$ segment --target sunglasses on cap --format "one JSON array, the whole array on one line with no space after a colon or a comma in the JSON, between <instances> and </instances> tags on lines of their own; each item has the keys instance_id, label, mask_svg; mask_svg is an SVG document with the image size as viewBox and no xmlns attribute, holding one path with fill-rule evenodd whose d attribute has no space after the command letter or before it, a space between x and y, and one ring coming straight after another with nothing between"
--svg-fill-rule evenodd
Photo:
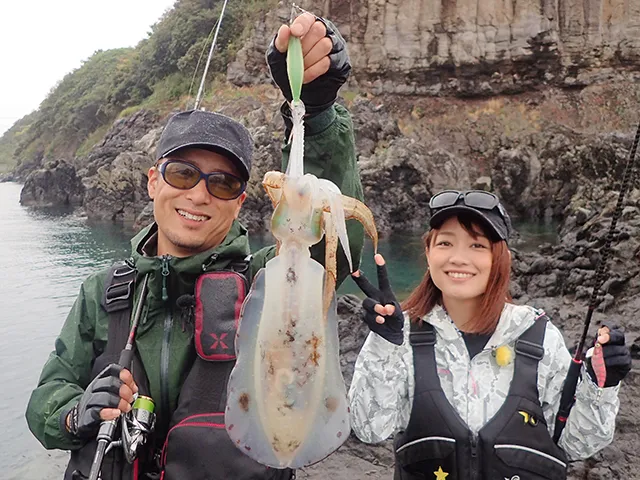
<instances>
[{"instance_id":1,"label":"sunglasses on cap","mask_svg":"<svg viewBox=\"0 0 640 480\"><path fill-rule=\"evenodd\" d=\"M492 193L481 190L472 190L463 192L454 190L445 190L434 195L429 202L429 207L433 210L453 206L457 204L461 197L463 201L463 204L469 207L487 210L491 210L500 204L498 197Z\"/></svg>"},{"instance_id":2,"label":"sunglasses on cap","mask_svg":"<svg viewBox=\"0 0 640 480\"><path fill-rule=\"evenodd\" d=\"M447 212L453 212L454 209L462 207L474 210L487 224L495 235L502 240L508 241L511 231L511 222L507 213L496 195L482 190L473 190L460 192L455 190L445 190L434 195L430 200L429 205L431 212L430 225L433 227L440 222L447 218Z\"/></svg>"},{"instance_id":3,"label":"sunglasses on cap","mask_svg":"<svg viewBox=\"0 0 640 480\"><path fill-rule=\"evenodd\" d=\"M232 200L237 198L246 190L246 182L240 178L227 172L217 171L205 174L199 168L192 164L179 160L168 160L158 167L164 181L171 186L178 189L185 190L193 188L199 183L201 179L205 180L206 186L209 193L216 198L223 200Z\"/></svg>"}]
</instances>

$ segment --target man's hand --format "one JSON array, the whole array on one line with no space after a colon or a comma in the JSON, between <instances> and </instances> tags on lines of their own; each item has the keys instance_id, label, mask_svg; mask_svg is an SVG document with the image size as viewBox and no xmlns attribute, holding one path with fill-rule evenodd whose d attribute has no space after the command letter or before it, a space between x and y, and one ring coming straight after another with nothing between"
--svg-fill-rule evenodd
<instances>
[{"instance_id":1,"label":"man's hand","mask_svg":"<svg viewBox=\"0 0 640 480\"><path fill-rule=\"evenodd\" d=\"M272 77L288 101L292 100L286 65L286 55L289 39L292 35L301 39L302 48L304 59L304 77L301 98L309 114L318 113L332 105L337 97L337 92L348 76L351 68L345 42L335 26L330 21L318 18L307 12L297 17L291 25L282 25L267 50L266 56Z\"/></svg>"},{"instance_id":2,"label":"man's hand","mask_svg":"<svg viewBox=\"0 0 640 480\"><path fill-rule=\"evenodd\" d=\"M304 59L304 76L303 83L306 84L321 76L329 70L330 62L329 55L332 49L332 41L326 36L327 30L324 24L309 13L304 13L296 18L291 26L285 25L281 26L274 41L275 48L282 54L286 54L288 47L290 36L301 38L301 42Z\"/></svg>"},{"instance_id":3,"label":"man's hand","mask_svg":"<svg viewBox=\"0 0 640 480\"><path fill-rule=\"evenodd\" d=\"M374 258L377 265L378 282L379 288L374 287L360 271L355 272L351 275L353 279L359 287L367 296L362 304L364 311L364 320L370 329L393 344L402 345L404 338L403 330L404 322L404 316L389 283L388 276L384 259L379 253Z\"/></svg>"},{"instance_id":4,"label":"man's hand","mask_svg":"<svg viewBox=\"0 0 640 480\"><path fill-rule=\"evenodd\" d=\"M134 399L134 394L139 391L130 372L116 364L111 364L101 371L88 386L79 401L64 417L67 431L80 438L89 438L96 434L101 422L118 418L121 413L125 413L131 410L131 405Z\"/></svg>"}]
</instances>

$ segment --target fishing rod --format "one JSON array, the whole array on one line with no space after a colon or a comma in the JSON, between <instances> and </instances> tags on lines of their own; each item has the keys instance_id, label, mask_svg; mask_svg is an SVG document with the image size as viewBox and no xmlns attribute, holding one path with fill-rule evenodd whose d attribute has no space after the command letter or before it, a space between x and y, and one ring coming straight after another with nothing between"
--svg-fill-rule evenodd
<instances>
[{"instance_id":1,"label":"fishing rod","mask_svg":"<svg viewBox=\"0 0 640 480\"><path fill-rule=\"evenodd\" d=\"M194 85L199 67L205 52L206 46L211 40L217 27L220 18L218 18L215 23L210 32L204 44L194 70L190 84L188 94L188 98L191 99L192 95L193 85Z\"/></svg>"},{"instance_id":2,"label":"fishing rod","mask_svg":"<svg viewBox=\"0 0 640 480\"><path fill-rule=\"evenodd\" d=\"M617 233L616 229L617 223L622 214L624 198L627 191L633 184L633 180L638 145L640 141L640 125L639 123L625 168L622 182L615 209L606 239L601 251L601 257L596 272L594 287L590 298L582 334L567 374L563 388L558 412L556 416L553 440L557 443L566 424L571 409L575 400L575 392L583 361L583 351L593 314L599 302L599 292L604 280L606 264L611 252L611 244ZM603 386L604 382L599 382L599 386Z\"/></svg>"},{"instance_id":3,"label":"fishing rod","mask_svg":"<svg viewBox=\"0 0 640 480\"><path fill-rule=\"evenodd\" d=\"M225 0L222 8L220 16L217 22L217 26L211 46L203 74L193 109L196 110L199 108L203 93L205 80L212 57L218 35L222 22L228 0Z\"/></svg>"},{"instance_id":4,"label":"fishing rod","mask_svg":"<svg viewBox=\"0 0 640 480\"><path fill-rule=\"evenodd\" d=\"M90 472L89 480L98 480L104 456L108 446L112 443L117 423L117 419L102 422L97 435L97 446ZM134 350L135 335L142 311L148 288L148 279L149 275L145 275L142 282L140 298L135 312L126 346L122 351L117 364L124 368L130 369L132 363Z\"/></svg>"}]
</instances>

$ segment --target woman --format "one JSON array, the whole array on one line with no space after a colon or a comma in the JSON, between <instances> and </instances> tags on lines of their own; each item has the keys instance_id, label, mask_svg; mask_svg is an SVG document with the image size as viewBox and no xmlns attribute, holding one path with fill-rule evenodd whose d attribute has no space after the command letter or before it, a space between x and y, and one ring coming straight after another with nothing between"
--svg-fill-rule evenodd
<instances>
[{"instance_id":1,"label":"woman","mask_svg":"<svg viewBox=\"0 0 640 480\"><path fill-rule=\"evenodd\" d=\"M593 369L587 368L576 391L576 401L557 446L551 439L564 381L571 359L561 334L543 312L532 307L512 304L509 292L511 257L507 243L511 229L509 217L496 196L485 191L447 191L439 192L430 200L431 228L424 238L428 268L420 284L400 308L389 286L383 257L376 255L380 289L373 287L358 271L353 277L368 297L363 303L365 320L372 330L358 357L349 394L353 430L363 442L378 443L395 433L396 479L483 479L492 480L565 479L567 461L591 456L611 442L618 408L618 383L630 371L631 359L621 331L604 327L599 332L598 340L603 347L607 378L604 389L594 383Z\"/></svg>"}]
</instances>

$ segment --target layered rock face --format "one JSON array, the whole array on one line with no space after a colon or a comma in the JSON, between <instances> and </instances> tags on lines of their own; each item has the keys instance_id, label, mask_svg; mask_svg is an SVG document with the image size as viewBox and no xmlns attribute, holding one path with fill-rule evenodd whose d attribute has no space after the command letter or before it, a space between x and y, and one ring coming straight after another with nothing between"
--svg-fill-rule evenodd
<instances>
[{"instance_id":1,"label":"layered rock face","mask_svg":"<svg viewBox=\"0 0 640 480\"><path fill-rule=\"evenodd\" d=\"M353 80L360 86L376 93L485 95L520 92L546 84L576 87L619 75L621 69L638 69L637 61L640 57L640 3L632 0L521 0L508 1L490 0L325 0L320 6L318 2L302 1L302 6L330 19L337 24L348 43L353 65ZM255 27L253 38L245 46L228 72L228 79L237 84L257 83L266 80L263 53L270 36L289 17L289 5L283 4Z\"/></svg>"}]
</instances>

